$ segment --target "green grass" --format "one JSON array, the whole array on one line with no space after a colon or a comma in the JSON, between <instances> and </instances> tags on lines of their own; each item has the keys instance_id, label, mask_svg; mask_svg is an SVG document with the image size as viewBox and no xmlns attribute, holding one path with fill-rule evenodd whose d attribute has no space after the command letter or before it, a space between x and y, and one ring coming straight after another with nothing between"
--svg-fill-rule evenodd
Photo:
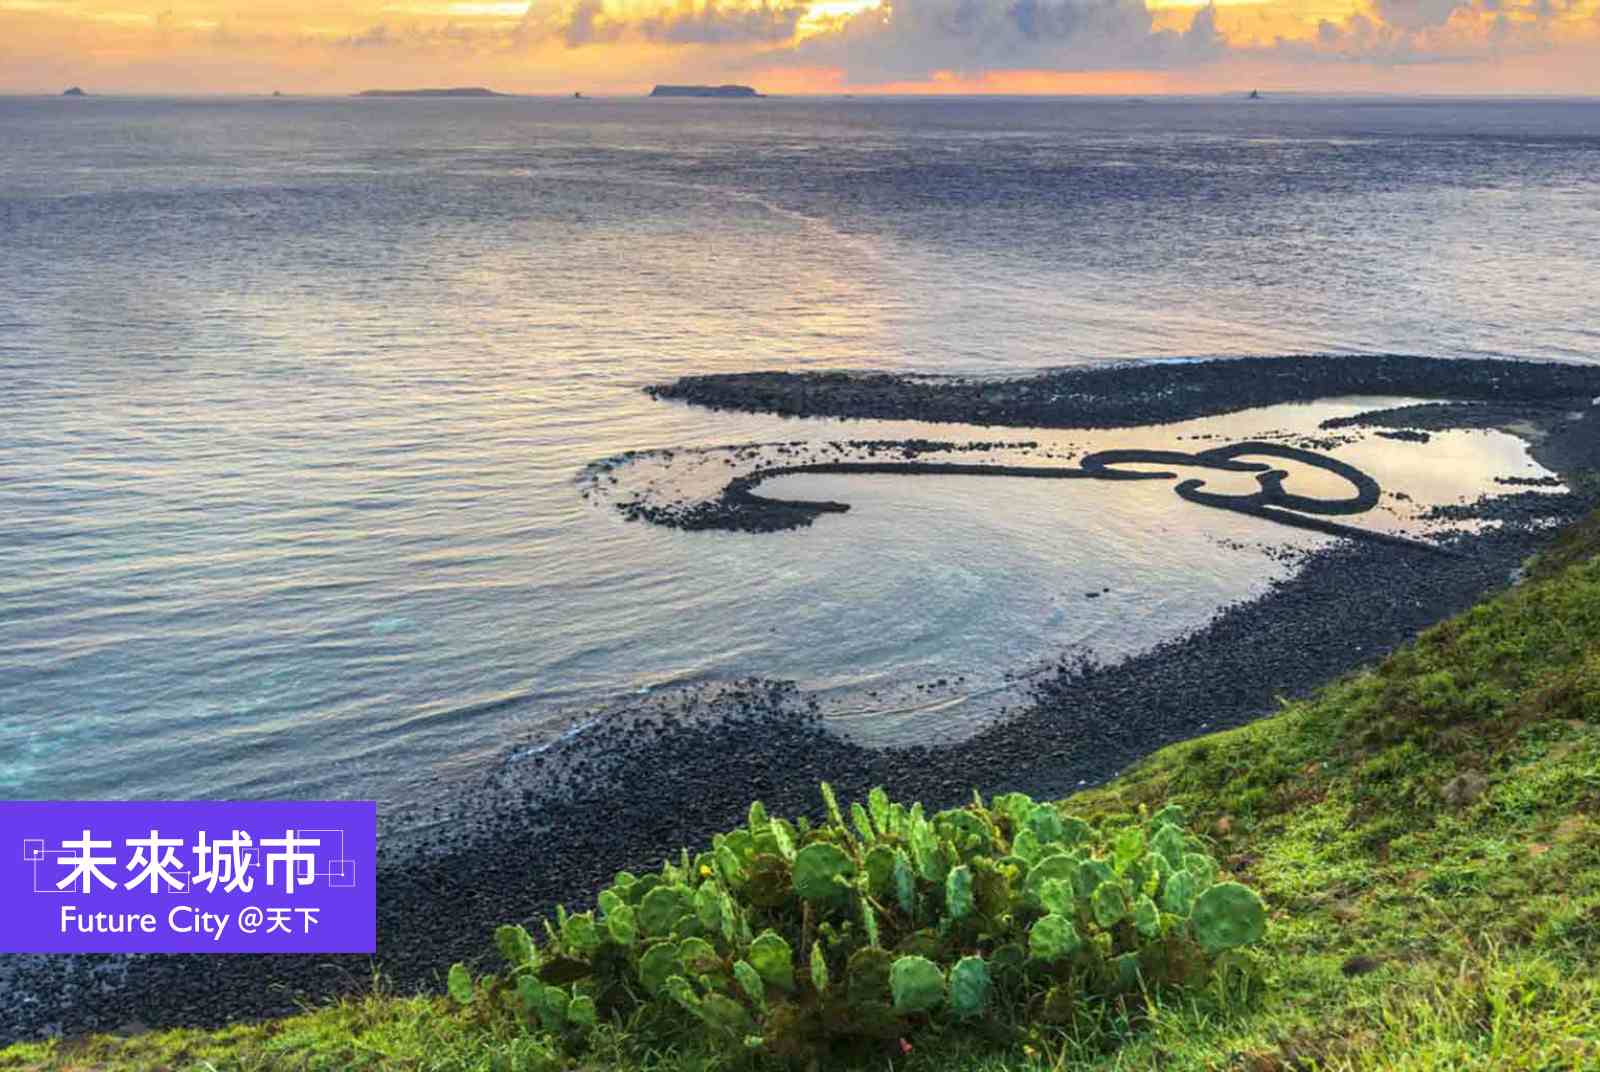
<instances>
[{"instance_id":1,"label":"green grass","mask_svg":"<svg viewBox=\"0 0 1600 1072\"><path fill-rule=\"evenodd\" d=\"M1113 783L1072 797L1067 808L1086 818L1181 802L1234 875L1261 891L1273 913L1259 961L1267 986L1245 994L1218 984L1192 995L1129 1006L1084 1038L1022 1024L1024 1042L1000 1045L970 1033L916 1037L909 1056L885 1056L869 1067L994 1072L1051 1069L1581 1070L1600 1065L1600 514L1571 530L1529 569L1529 581L1432 630L1387 660L1250 726L1165 748ZM105 1037L0 1049L0 1069L403 1069L575 1068L688 1072L719 1067L701 1054L642 1051L623 1027L605 1034L581 1064L544 1062L537 1041L500 1037L442 999L393 997L375 992L282 1020L215 1031L165 1031L125 1038Z\"/></svg>"}]
</instances>

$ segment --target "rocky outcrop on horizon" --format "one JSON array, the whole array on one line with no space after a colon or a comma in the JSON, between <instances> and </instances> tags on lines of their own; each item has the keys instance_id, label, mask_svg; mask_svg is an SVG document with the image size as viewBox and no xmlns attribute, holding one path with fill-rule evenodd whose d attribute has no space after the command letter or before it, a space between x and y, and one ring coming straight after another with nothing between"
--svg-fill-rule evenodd
<instances>
[{"instance_id":1,"label":"rocky outcrop on horizon","mask_svg":"<svg viewBox=\"0 0 1600 1072\"><path fill-rule=\"evenodd\" d=\"M650 95L652 97L693 97L716 98L754 98L764 96L758 93L750 86L730 84L716 86L706 85L671 85L661 84L655 86Z\"/></svg>"}]
</instances>

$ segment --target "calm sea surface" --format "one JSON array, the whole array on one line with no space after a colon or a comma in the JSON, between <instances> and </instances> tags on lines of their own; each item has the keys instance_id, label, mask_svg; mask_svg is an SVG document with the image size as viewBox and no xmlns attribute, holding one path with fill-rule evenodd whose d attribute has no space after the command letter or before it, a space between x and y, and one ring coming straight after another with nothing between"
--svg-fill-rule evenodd
<instances>
[{"instance_id":1,"label":"calm sea surface","mask_svg":"<svg viewBox=\"0 0 1600 1072\"><path fill-rule=\"evenodd\" d=\"M1552 102L1130 101L85 100L0 99L0 795L12 797L374 796L391 803L427 774L460 772L596 703L653 689L762 671L836 696L841 725L903 725L910 706L866 696L959 673L961 687L912 712L925 728L1070 645L1107 658L1199 624L1222 602L1256 593L1288 568L1236 543L1316 544L1246 519L1199 517L1161 488L1144 497L995 481L821 481L790 489L852 500L857 509L802 532L757 537L680 533L633 523L579 493L584 466L625 449L964 431L716 414L650 401L638 388L689 372L832 367L992 373L1115 360L1333 350L1600 361L1600 104ZM1534 471L1515 440L1437 437L1433 455L1395 453L1384 483L1449 499L1498 474ZM1315 424L1316 411L1232 417L1226 435ZM1118 432L1116 443L1168 446L1171 432Z\"/></svg>"}]
</instances>

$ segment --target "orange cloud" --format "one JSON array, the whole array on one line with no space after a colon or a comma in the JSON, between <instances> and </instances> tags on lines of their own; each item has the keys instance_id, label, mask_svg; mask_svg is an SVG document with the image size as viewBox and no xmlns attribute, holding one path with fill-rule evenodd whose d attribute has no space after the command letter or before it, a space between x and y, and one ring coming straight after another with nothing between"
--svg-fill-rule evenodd
<instances>
[{"instance_id":1,"label":"orange cloud","mask_svg":"<svg viewBox=\"0 0 1600 1072\"><path fill-rule=\"evenodd\" d=\"M652 81L689 79L755 81L775 92L1151 93L1212 91L1256 84L1279 88L1462 92L1589 92L1600 51L1600 0L1102 0L536 0L360 0L330 8L304 0L262 0L245 8L203 0L0 0L0 91L53 91L71 82L109 91L266 91L345 92L376 85L463 82L529 92L642 92Z\"/></svg>"}]
</instances>

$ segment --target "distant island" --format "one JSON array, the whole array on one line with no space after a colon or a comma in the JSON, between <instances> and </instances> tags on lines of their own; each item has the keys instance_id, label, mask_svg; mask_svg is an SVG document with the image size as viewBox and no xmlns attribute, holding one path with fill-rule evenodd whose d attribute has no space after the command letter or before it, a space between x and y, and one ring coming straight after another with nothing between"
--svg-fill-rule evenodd
<instances>
[{"instance_id":1,"label":"distant island","mask_svg":"<svg viewBox=\"0 0 1600 1072\"><path fill-rule=\"evenodd\" d=\"M506 96L484 87L455 87L453 88L431 88L398 90L374 89L360 92L357 96L366 97L465 97L477 98Z\"/></svg>"},{"instance_id":2,"label":"distant island","mask_svg":"<svg viewBox=\"0 0 1600 1072\"><path fill-rule=\"evenodd\" d=\"M72 86L63 92L62 96L69 97L82 97L87 95L81 87L77 86Z\"/></svg>"},{"instance_id":3,"label":"distant island","mask_svg":"<svg viewBox=\"0 0 1600 1072\"><path fill-rule=\"evenodd\" d=\"M753 98L765 96L756 92L752 87L741 85L726 84L721 86L699 85L656 85L649 96L654 97L701 97L724 98Z\"/></svg>"}]
</instances>

